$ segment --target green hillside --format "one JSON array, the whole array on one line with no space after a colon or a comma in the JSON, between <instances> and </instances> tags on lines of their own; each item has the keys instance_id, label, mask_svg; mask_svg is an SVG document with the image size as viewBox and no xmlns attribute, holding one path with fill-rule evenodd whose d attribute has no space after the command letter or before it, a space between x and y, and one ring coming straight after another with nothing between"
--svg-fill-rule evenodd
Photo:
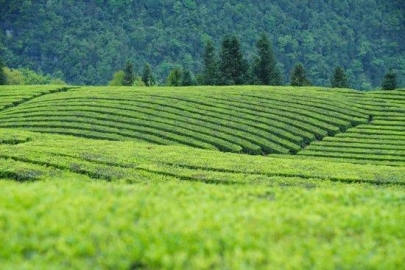
<instances>
[{"instance_id":1,"label":"green hillside","mask_svg":"<svg viewBox=\"0 0 405 270\"><path fill-rule=\"evenodd\" d=\"M400 269L405 259L405 176L405 90L362 92L344 89L243 86L237 87L160 87L144 89L120 87L0 86L0 244L1 269L296 269L309 268L332 269Z\"/></svg>"},{"instance_id":2,"label":"green hillside","mask_svg":"<svg viewBox=\"0 0 405 270\"><path fill-rule=\"evenodd\" d=\"M251 59L256 51L255 44L262 32L267 33L270 37L286 83L292 68L297 62L302 62L308 71L309 79L317 86L330 86L330 77L335 67L342 66L347 72L350 86L356 89L371 89L380 86L384 74L391 66L398 73L400 86L405 87L404 39L405 23L405 8L402 0L380 1L301 1L297 0L283 1L263 1L231 0L226 2L209 0L159 0L137 1L133 0L51 1L35 1L29 0L13 1L1 0L0 5L0 53L6 65L12 68L25 67L48 74L72 84L106 85L115 71L121 70L127 60L134 61L137 72L141 72L145 62L150 63L160 82L164 82L172 67L178 64L196 73L202 72L202 57L204 41L211 38L217 47L225 34L236 34L241 41L242 48L247 58Z\"/></svg>"}]
</instances>

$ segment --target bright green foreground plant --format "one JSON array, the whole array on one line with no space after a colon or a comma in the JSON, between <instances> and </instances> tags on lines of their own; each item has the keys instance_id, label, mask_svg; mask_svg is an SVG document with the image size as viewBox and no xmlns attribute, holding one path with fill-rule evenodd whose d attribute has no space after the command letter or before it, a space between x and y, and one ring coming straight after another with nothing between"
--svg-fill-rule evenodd
<instances>
[{"instance_id":1,"label":"bright green foreground plant","mask_svg":"<svg viewBox=\"0 0 405 270\"><path fill-rule=\"evenodd\" d=\"M330 162L317 158L260 157L203 150L179 146L163 146L131 142L116 142L82 139L67 136L47 135L15 130L0 130L0 137L22 139L15 144L0 143L0 245L1 269L281 269L317 268L322 269L400 269L405 259L403 248L405 244L405 167L397 167Z\"/></svg>"},{"instance_id":2,"label":"bright green foreground plant","mask_svg":"<svg viewBox=\"0 0 405 270\"><path fill-rule=\"evenodd\" d=\"M299 185L293 180L283 185L284 180L280 179L276 185L223 186L189 182L169 181L146 182L132 185L116 183L75 181L71 178L61 181L20 184L9 181L0 182L0 217L1 240L0 253L3 269L87 269L91 268L112 269L129 269L138 267L148 269L197 269L320 268L324 269L339 268L347 269L362 268L399 269L404 261L405 223L404 189L398 186L380 187L363 184L343 184L327 182L306 181L305 185Z\"/></svg>"}]
</instances>

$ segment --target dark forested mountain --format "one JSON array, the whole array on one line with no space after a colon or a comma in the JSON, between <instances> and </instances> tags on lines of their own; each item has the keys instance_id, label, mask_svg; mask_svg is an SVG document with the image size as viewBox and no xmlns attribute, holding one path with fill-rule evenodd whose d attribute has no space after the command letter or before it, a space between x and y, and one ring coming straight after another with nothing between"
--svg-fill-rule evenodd
<instances>
[{"instance_id":1,"label":"dark forested mountain","mask_svg":"<svg viewBox=\"0 0 405 270\"><path fill-rule=\"evenodd\" d=\"M133 62L139 75L146 62L150 64L159 81L163 81L174 66L180 65L196 74L202 72L204 41L213 39L218 54L222 37L229 34L238 36L246 59L252 60L256 50L255 44L263 31L270 37L285 83L293 66L299 62L303 64L312 83L316 85L330 85L330 77L337 66L344 67L351 87L362 89L369 89L380 86L384 75L390 67L397 72L399 85L405 86L405 2L401 0L384 1L374 0L276 0L272 1L256 0L228 0L224 1L206 0L90 0L83 1L63 0L0 0L0 49L5 65L12 68L24 67L61 77L67 82L73 84L106 84L117 70L122 69L127 61Z\"/></svg>"}]
</instances>

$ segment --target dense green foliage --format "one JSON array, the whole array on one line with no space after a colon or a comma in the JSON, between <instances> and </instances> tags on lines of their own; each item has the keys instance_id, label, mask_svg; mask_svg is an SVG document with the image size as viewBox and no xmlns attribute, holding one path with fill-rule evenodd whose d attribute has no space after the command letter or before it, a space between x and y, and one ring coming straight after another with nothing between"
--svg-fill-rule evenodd
<instances>
[{"instance_id":1,"label":"dense green foliage","mask_svg":"<svg viewBox=\"0 0 405 270\"><path fill-rule=\"evenodd\" d=\"M123 84L122 85L123 79L125 74L123 70L119 70L121 71L118 71L113 74L113 78L109 81L109 86L122 86Z\"/></svg>"},{"instance_id":2,"label":"dense green foliage","mask_svg":"<svg viewBox=\"0 0 405 270\"><path fill-rule=\"evenodd\" d=\"M5 71L5 67L1 57L0 58L0 85L6 85L7 83L7 79Z\"/></svg>"},{"instance_id":3,"label":"dense green foliage","mask_svg":"<svg viewBox=\"0 0 405 270\"><path fill-rule=\"evenodd\" d=\"M224 35L236 33L241 42L241 49L251 61L255 52L254 47L261 33L265 32L269 35L284 78L288 78L289 72L298 61L307 68L309 78L315 85L329 86L331 74L335 66L342 66L346 70L350 86L359 89L367 89L380 87L385 71L392 66L398 75L398 85L403 87L405 83L404 33L405 13L403 2L399 0L387 1L284 1L280 0L261 2L232 0L227 2L194 0L181 1L173 0L138 1L133 0L119 1L113 0L95 1L11 1L1 0L0 5L0 48L5 64L11 68L25 67L54 76L63 73L63 79L72 84L107 84L114 71L120 70L130 55L136 71L139 75L145 62L150 63L161 84L174 66L180 65L196 74L202 72L204 42L211 38L218 47Z\"/></svg>"},{"instance_id":4,"label":"dense green foliage","mask_svg":"<svg viewBox=\"0 0 405 270\"><path fill-rule=\"evenodd\" d=\"M215 85L220 82L219 81L219 65L218 67L219 62L218 58L215 52L215 48L212 41L208 40L205 45L204 49L203 62L203 83L201 84L208 85Z\"/></svg>"},{"instance_id":5,"label":"dense green foliage","mask_svg":"<svg viewBox=\"0 0 405 270\"><path fill-rule=\"evenodd\" d=\"M151 86L155 85L156 81L156 80L152 72L151 66L147 63L144 66L144 68L142 74L142 80L146 87L147 86Z\"/></svg>"},{"instance_id":6,"label":"dense green foliage","mask_svg":"<svg viewBox=\"0 0 405 270\"><path fill-rule=\"evenodd\" d=\"M240 42L236 36L232 36L226 35L223 39L221 45L220 57L219 68L219 85L237 85L248 84L248 63L243 54L241 50Z\"/></svg>"},{"instance_id":7,"label":"dense green foliage","mask_svg":"<svg viewBox=\"0 0 405 270\"><path fill-rule=\"evenodd\" d=\"M331 80L331 84L333 88L349 88L347 77L344 70L340 67L336 67L333 73Z\"/></svg>"},{"instance_id":8,"label":"dense green foliage","mask_svg":"<svg viewBox=\"0 0 405 270\"><path fill-rule=\"evenodd\" d=\"M1 76L3 77L2 82L3 85L43 85L47 84L54 85L62 85L66 84L62 79L58 78L52 78L51 76L38 73L26 68L12 69L7 67L3 67Z\"/></svg>"},{"instance_id":9,"label":"dense green foliage","mask_svg":"<svg viewBox=\"0 0 405 270\"><path fill-rule=\"evenodd\" d=\"M303 66L301 63L299 63L295 65L291 72L290 79L290 85L293 86L307 86L311 85L311 83L307 77L305 68Z\"/></svg>"},{"instance_id":10,"label":"dense green foliage","mask_svg":"<svg viewBox=\"0 0 405 270\"><path fill-rule=\"evenodd\" d=\"M277 61L275 57L271 43L268 38L266 34L262 34L256 45L258 51L258 55L255 59L253 63L253 83L256 84L269 85L283 85L283 80L280 71L277 66Z\"/></svg>"},{"instance_id":11,"label":"dense green foliage","mask_svg":"<svg viewBox=\"0 0 405 270\"><path fill-rule=\"evenodd\" d=\"M172 69L167 79L166 84L169 86L180 86L182 81L182 77L183 75L182 70L178 67L176 67Z\"/></svg>"},{"instance_id":12,"label":"dense green foliage","mask_svg":"<svg viewBox=\"0 0 405 270\"><path fill-rule=\"evenodd\" d=\"M190 70L183 70L182 72L182 76L181 85L184 86L189 86L196 85L196 81L194 77L194 76Z\"/></svg>"},{"instance_id":13,"label":"dense green foliage","mask_svg":"<svg viewBox=\"0 0 405 270\"><path fill-rule=\"evenodd\" d=\"M127 61L125 67L123 71L124 71L124 75L122 79L122 85L125 86L133 86L135 81L135 77L133 64L129 61Z\"/></svg>"},{"instance_id":14,"label":"dense green foliage","mask_svg":"<svg viewBox=\"0 0 405 270\"><path fill-rule=\"evenodd\" d=\"M397 87L397 74L391 69L390 68L384 76L384 79L382 83L382 89L387 90L395 90Z\"/></svg>"}]
</instances>

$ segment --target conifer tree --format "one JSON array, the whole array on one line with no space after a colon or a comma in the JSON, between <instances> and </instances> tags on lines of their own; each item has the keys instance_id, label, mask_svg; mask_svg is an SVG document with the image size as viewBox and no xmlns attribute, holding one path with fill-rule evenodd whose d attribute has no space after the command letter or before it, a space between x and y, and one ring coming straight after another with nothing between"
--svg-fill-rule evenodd
<instances>
[{"instance_id":1,"label":"conifer tree","mask_svg":"<svg viewBox=\"0 0 405 270\"><path fill-rule=\"evenodd\" d=\"M333 75L331 79L331 83L333 88L349 88L348 82L344 69L340 67L336 67L334 71Z\"/></svg>"},{"instance_id":2,"label":"conifer tree","mask_svg":"<svg viewBox=\"0 0 405 270\"><path fill-rule=\"evenodd\" d=\"M215 49L212 41L208 40L205 45L203 59L204 59L203 78L203 84L206 85L216 85L218 80L218 61L217 57L215 53Z\"/></svg>"},{"instance_id":3,"label":"conifer tree","mask_svg":"<svg viewBox=\"0 0 405 270\"><path fill-rule=\"evenodd\" d=\"M239 85L247 83L248 77L248 64L246 60L245 60L241 51L239 42L236 36L225 36L222 42L220 57L220 72L221 76L220 80L220 84L225 85Z\"/></svg>"},{"instance_id":4,"label":"conifer tree","mask_svg":"<svg viewBox=\"0 0 405 270\"><path fill-rule=\"evenodd\" d=\"M283 77L281 72L279 68L277 66L276 69L275 69L273 74L272 81L271 85L275 85L278 86L283 85Z\"/></svg>"},{"instance_id":5,"label":"conifer tree","mask_svg":"<svg viewBox=\"0 0 405 270\"><path fill-rule=\"evenodd\" d=\"M310 81L307 79L306 75L306 71L301 63L297 63L299 64L296 64L291 73L290 82L291 86L304 86L311 85Z\"/></svg>"},{"instance_id":6,"label":"conifer tree","mask_svg":"<svg viewBox=\"0 0 405 270\"><path fill-rule=\"evenodd\" d=\"M182 81L182 73L180 68L176 67L173 69L172 69L167 79L167 85L170 86L180 86Z\"/></svg>"},{"instance_id":7,"label":"conifer tree","mask_svg":"<svg viewBox=\"0 0 405 270\"><path fill-rule=\"evenodd\" d=\"M5 67L1 58L0 56L0 85L4 85L7 84L7 79L5 71Z\"/></svg>"},{"instance_id":8,"label":"conifer tree","mask_svg":"<svg viewBox=\"0 0 405 270\"><path fill-rule=\"evenodd\" d=\"M145 86L151 86L155 85L156 81L152 73L152 71L150 66L147 62L144 66L142 76L142 81L144 82Z\"/></svg>"},{"instance_id":9,"label":"conifer tree","mask_svg":"<svg viewBox=\"0 0 405 270\"><path fill-rule=\"evenodd\" d=\"M282 83L281 73L277 66L277 62L275 57L271 43L267 35L263 33L257 43L256 46L258 50L258 57L256 57L253 70L254 75L257 79L257 83L265 85L281 85Z\"/></svg>"},{"instance_id":10,"label":"conifer tree","mask_svg":"<svg viewBox=\"0 0 405 270\"><path fill-rule=\"evenodd\" d=\"M122 83L123 86L131 86L133 85L135 81L134 68L131 62L129 61L127 61L124 70L124 75Z\"/></svg>"},{"instance_id":11,"label":"conifer tree","mask_svg":"<svg viewBox=\"0 0 405 270\"><path fill-rule=\"evenodd\" d=\"M387 90L395 90L397 87L397 76L395 72L394 72L392 68L390 68L386 73L384 76L384 78L382 84L382 89Z\"/></svg>"},{"instance_id":12,"label":"conifer tree","mask_svg":"<svg viewBox=\"0 0 405 270\"><path fill-rule=\"evenodd\" d=\"M196 84L195 79L191 71L189 70L183 70L182 77L181 85L184 86L191 86Z\"/></svg>"}]
</instances>

